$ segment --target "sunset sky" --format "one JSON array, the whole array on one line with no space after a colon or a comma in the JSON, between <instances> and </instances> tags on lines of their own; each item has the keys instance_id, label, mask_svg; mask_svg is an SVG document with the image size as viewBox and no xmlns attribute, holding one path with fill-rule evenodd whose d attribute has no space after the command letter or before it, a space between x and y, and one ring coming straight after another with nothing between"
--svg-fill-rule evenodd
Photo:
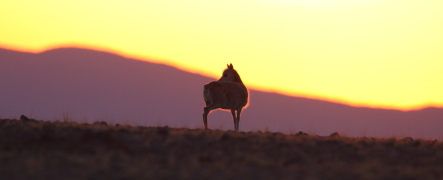
<instances>
[{"instance_id":1,"label":"sunset sky","mask_svg":"<svg viewBox=\"0 0 443 180\"><path fill-rule=\"evenodd\" d=\"M439 0L243 0L129 0L122 1L108 0L81 0L71 1L49 0L15 0L0 2L0 47L10 49L29 52L39 52L58 47L81 47L107 51L129 57L153 61L174 66L187 71L218 78L228 63L233 63L248 87L260 90L345 103L350 105L408 110L428 106L443 107L443 1Z\"/></svg>"}]
</instances>

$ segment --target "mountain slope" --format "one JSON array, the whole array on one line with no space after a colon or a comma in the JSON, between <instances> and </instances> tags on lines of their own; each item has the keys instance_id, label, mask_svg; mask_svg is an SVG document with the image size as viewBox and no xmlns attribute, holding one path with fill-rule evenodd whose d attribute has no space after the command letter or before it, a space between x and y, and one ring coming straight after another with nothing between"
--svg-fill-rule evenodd
<instances>
[{"instance_id":1,"label":"mountain slope","mask_svg":"<svg viewBox=\"0 0 443 180\"><path fill-rule=\"evenodd\" d=\"M125 123L141 125L167 125L173 127L179 127L202 128L202 109L204 105L202 97L202 86L213 79L199 75L185 72L169 66L131 59L108 53L85 49L67 48L60 48L36 54L18 52L0 49L0 117L5 118L16 118L22 114L39 119L61 119L65 118L78 121L92 121L103 120L114 123ZM375 136L379 137L408 136L426 138L443 138L443 109L431 108L416 111L402 112L402 111L353 107L335 103L250 90L250 106L244 111L240 125L240 131L259 130L266 130L286 132L305 131L321 135L327 135L337 131L350 136ZM216 129L233 129L231 114L223 111L215 111L209 115L209 128ZM242 71L238 69L240 76Z\"/></svg>"}]
</instances>

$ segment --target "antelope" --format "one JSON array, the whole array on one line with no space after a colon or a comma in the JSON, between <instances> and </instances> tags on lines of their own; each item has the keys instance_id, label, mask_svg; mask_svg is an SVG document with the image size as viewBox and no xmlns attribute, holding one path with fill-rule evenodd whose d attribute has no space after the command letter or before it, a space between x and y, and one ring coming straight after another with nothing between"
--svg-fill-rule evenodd
<instances>
[{"instance_id":1,"label":"antelope","mask_svg":"<svg viewBox=\"0 0 443 180\"><path fill-rule=\"evenodd\" d=\"M207 122L207 117L210 111L221 108L227 110L231 110L234 122L235 131L239 132L238 131L239 127L240 115L243 108L248 102L248 91L241 79L239 75L232 64L227 65L227 69L224 70L221 78L217 81L213 81L208 83L204 85L204 92L203 94L206 107L204 107L203 120L204 125L206 130L208 129Z\"/></svg>"}]
</instances>

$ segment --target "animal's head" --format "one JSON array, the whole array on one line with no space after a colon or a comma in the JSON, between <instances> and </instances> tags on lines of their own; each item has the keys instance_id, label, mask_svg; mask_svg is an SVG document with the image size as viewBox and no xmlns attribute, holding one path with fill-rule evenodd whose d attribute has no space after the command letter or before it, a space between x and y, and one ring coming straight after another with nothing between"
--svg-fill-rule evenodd
<instances>
[{"instance_id":1,"label":"animal's head","mask_svg":"<svg viewBox=\"0 0 443 180\"><path fill-rule=\"evenodd\" d=\"M221 78L217 81L228 82L242 82L240 77L236 70L234 70L232 63L228 65L227 64L227 69L225 69L223 73Z\"/></svg>"}]
</instances>

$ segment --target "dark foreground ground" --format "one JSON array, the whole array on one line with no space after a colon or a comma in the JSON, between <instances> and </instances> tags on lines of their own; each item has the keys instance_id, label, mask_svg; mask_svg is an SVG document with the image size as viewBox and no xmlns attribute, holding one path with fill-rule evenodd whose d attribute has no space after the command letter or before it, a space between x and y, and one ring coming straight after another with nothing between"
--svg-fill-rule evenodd
<instances>
[{"instance_id":1,"label":"dark foreground ground","mask_svg":"<svg viewBox=\"0 0 443 180\"><path fill-rule=\"evenodd\" d=\"M24 119L22 120L0 120L0 179L245 179L408 179L443 179L443 143L439 141L416 140L411 138L399 139L350 138L337 135L328 137L309 136L303 133L292 135L264 132L246 132L237 133L230 131L191 129L181 129L162 127L141 127L121 125L109 125L105 123L83 124L71 122L53 122Z\"/></svg>"}]
</instances>

